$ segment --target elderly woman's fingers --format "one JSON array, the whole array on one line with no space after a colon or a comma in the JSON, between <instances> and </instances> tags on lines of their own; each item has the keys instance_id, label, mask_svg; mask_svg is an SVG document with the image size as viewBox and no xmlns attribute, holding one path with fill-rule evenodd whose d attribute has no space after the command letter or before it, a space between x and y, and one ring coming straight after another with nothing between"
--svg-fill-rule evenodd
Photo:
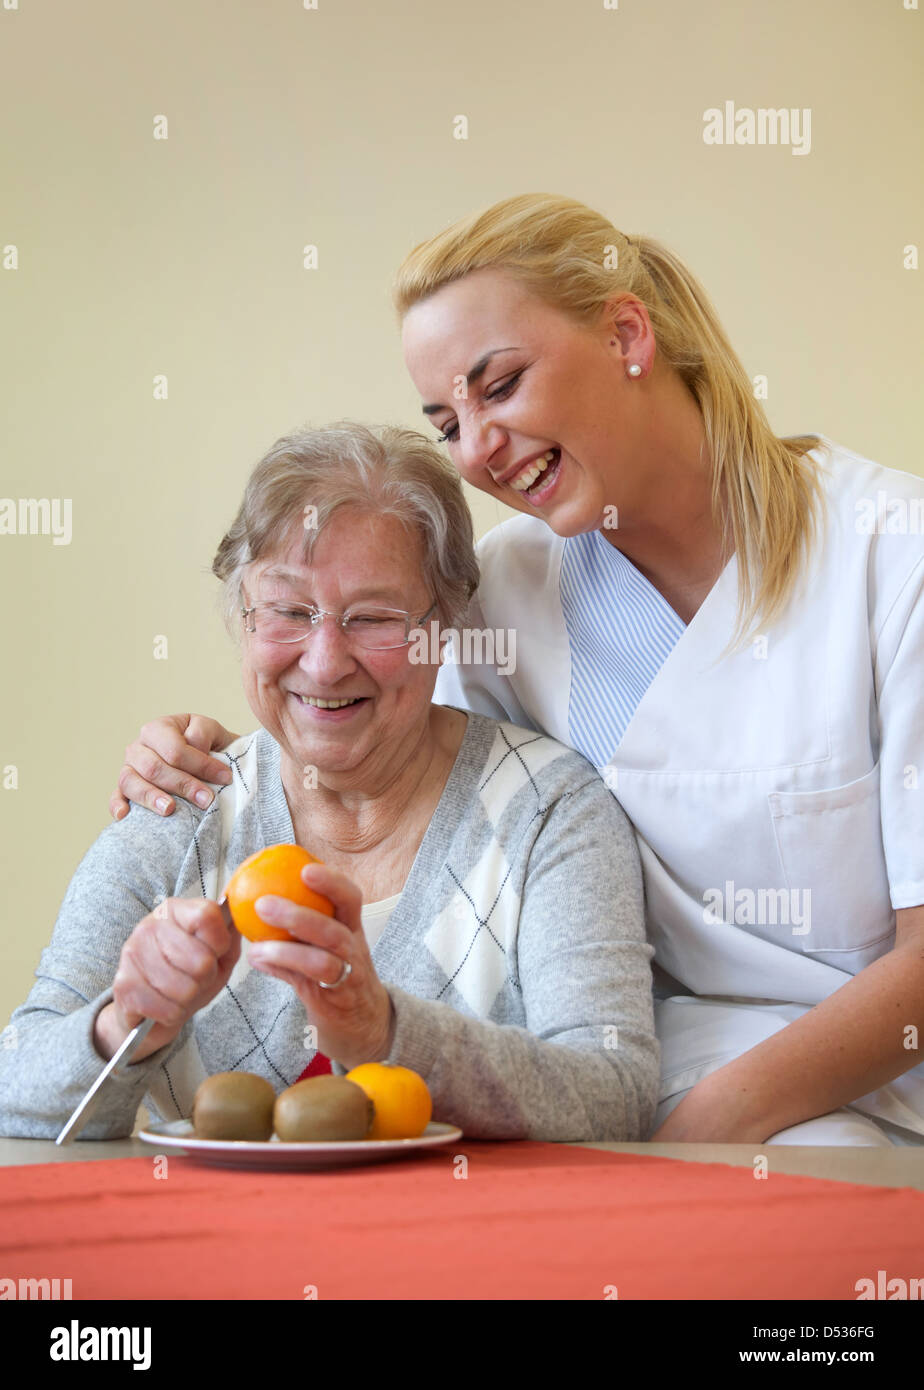
<instances>
[{"instance_id":1,"label":"elderly woman's fingers","mask_svg":"<svg viewBox=\"0 0 924 1390\"><path fill-rule=\"evenodd\" d=\"M272 941L257 943L250 948L249 957L255 968L288 984L303 1004L307 1017L318 1025L318 1051L350 1068L364 1061L384 1059L393 1045L394 1008L388 991L375 972L365 941L357 943L354 938L351 971L341 983L343 960L302 944ZM333 988L320 989L321 983Z\"/></svg>"},{"instance_id":2,"label":"elderly woman's fingers","mask_svg":"<svg viewBox=\"0 0 924 1390\"><path fill-rule=\"evenodd\" d=\"M186 932L197 938L212 950L216 956L221 957L230 950L237 957L240 951L241 938L237 930L227 924L221 909L218 904L210 900L168 899L161 909L161 916L167 916Z\"/></svg>"},{"instance_id":3,"label":"elderly woman's fingers","mask_svg":"<svg viewBox=\"0 0 924 1390\"><path fill-rule=\"evenodd\" d=\"M179 925L175 919L158 919L149 937L152 941L152 950L158 951L163 962L181 972L196 982L199 988L203 988L216 978L224 954L231 951L236 959L240 952L240 937L236 931L231 930L234 941L224 939L229 933L216 906L215 916L218 920L207 919L204 925L194 932ZM150 975L151 981L159 988L163 988L156 976Z\"/></svg>"},{"instance_id":4,"label":"elderly woman's fingers","mask_svg":"<svg viewBox=\"0 0 924 1390\"><path fill-rule=\"evenodd\" d=\"M156 946L149 938L131 938L124 946L113 983L114 1000L125 1016L149 1017L171 1029L178 1029L186 1020L191 1002L201 990L198 983L163 960Z\"/></svg>"},{"instance_id":5,"label":"elderly woman's fingers","mask_svg":"<svg viewBox=\"0 0 924 1390\"><path fill-rule=\"evenodd\" d=\"M319 862L305 865L301 872L302 881L313 890L329 899L334 905L335 917L355 933L362 933L362 892L348 875Z\"/></svg>"},{"instance_id":6,"label":"elderly woman's fingers","mask_svg":"<svg viewBox=\"0 0 924 1390\"><path fill-rule=\"evenodd\" d=\"M286 898L267 894L255 900L254 907L259 917L268 924L283 928L302 943L315 946L334 953L346 954L350 951L354 935L346 924L334 917L330 917L311 908L299 905Z\"/></svg>"},{"instance_id":7,"label":"elderly woman's fingers","mask_svg":"<svg viewBox=\"0 0 924 1390\"><path fill-rule=\"evenodd\" d=\"M127 944L116 977L114 991L125 1007L128 1000L142 1012L169 1026L178 1026L185 1021L191 1004L201 991L206 982L171 964L157 941L148 935ZM217 958L212 955L204 974L214 976ZM150 1012L141 996L149 996L158 1012Z\"/></svg>"},{"instance_id":8,"label":"elderly woman's fingers","mask_svg":"<svg viewBox=\"0 0 924 1390\"><path fill-rule=\"evenodd\" d=\"M312 885L336 902L337 910L359 924L355 930L348 923L268 894L256 901L258 913L302 938L296 941L261 940L251 945L247 956L254 969L290 984L304 1006L308 1017L319 1024L319 1048L324 1054L350 1066L386 1055L391 1046L393 1011L392 999L375 969L360 920L361 894L354 884L341 873L329 870L325 877L313 876ZM344 963L351 968L344 980Z\"/></svg>"},{"instance_id":9,"label":"elderly woman's fingers","mask_svg":"<svg viewBox=\"0 0 924 1390\"><path fill-rule=\"evenodd\" d=\"M115 999L124 1014L146 1015L172 1029L181 1026L188 1016L209 1001L223 987L240 953L241 939L238 933L226 925L218 905L209 901L169 900L141 921L123 947L113 987Z\"/></svg>"},{"instance_id":10,"label":"elderly woman's fingers","mask_svg":"<svg viewBox=\"0 0 924 1390\"><path fill-rule=\"evenodd\" d=\"M283 979L297 989L305 982L331 985L341 978L345 956L338 957L335 953L306 944L275 941L265 941L251 947L248 956L253 968L261 970Z\"/></svg>"}]
</instances>

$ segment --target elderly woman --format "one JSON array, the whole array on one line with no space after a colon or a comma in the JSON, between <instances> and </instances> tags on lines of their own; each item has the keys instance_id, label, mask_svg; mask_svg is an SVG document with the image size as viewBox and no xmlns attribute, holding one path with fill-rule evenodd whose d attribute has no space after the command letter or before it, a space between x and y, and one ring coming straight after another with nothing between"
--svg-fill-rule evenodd
<instances>
[{"instance_id":1,"label":"elderly woman","mask_svg":"<svg viewBox=\"0 0 924 1390\"><path fill-rule=\"evenodd\" d=\"M432 702L440 653L425 661L411 634L434 617L452 628L464 613L478 580L471 523L457 475L420 434L395 428L380 433L346 422L281 438L258 465L213 564L241 637L243 686L259 727L224 751L233 779L204 811L184 804L168 819L140 808L102 832L73 877L29 999L13 1015L18 1047L0 1052L0 1131L8 1135L52 1137L131 1028L145 1015L157 1023L83 1136L102 1139L130 1134L142 1100L157 1119L187 1117L202 1078L226 1069L258 1072L281 1091L305 1073L381 1060L408 1066L425 1077L436 1117L480 1137L631 1140L647 1135L656 1111L658 1068L639 856L629 822L587 760L547 737ZM275 896L258 899L259 915L299 939L252 944L246 954L215 903L234 867L259 848L297 842L324 862L304 870L304 880L336 907L333 919Z\"/></svg>"}]
</instances>

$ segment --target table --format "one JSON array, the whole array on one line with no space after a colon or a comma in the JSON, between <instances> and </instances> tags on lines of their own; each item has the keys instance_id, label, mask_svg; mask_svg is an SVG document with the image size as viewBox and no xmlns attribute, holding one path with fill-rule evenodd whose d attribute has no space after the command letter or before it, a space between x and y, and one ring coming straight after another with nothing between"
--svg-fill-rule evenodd
<instances>
[{"instance_id":1,"label":"table","mask_svg":"<svg viewBox=\"0 0 924 1390\"><path fill-rule=\"evenodd\" d=\"M132 1139L104 1142L79 1141L60 1149L51 1141L0 1139L0 1277L72 1279L74 1300L416 1300L832 1300L863 1313L857 1291L884 1280L924 1297L924 1163L920 1149L802 1149L784 1146L459 1141L456 1145L367 1167L311 1172L268 1172L206 1168L174 1155L166 1166L154 1148Z\"/></svg>"},{"instance_id":2,"label":"table","mask_svg":"<svg viewBox=\"0 0 924 1390\"><path fill-rule=\"evenodd\" d=\"M887 1187L905 1187L924 1192L924 1147L868 1148L831 1147L825 1148L778 1145L668 1144L601 1142L589 1142L563 1146L675 1159L695 1163L719 1163L752 1169L756 1156L765 1155L772 1172ZM152 1155L151 1147L135 1138L101 1142L78 1141L58 1148L52 1140L13 1139L0 1137L0 1168L13 1165L93 1161Z\"/></svg>"}]
</instances>

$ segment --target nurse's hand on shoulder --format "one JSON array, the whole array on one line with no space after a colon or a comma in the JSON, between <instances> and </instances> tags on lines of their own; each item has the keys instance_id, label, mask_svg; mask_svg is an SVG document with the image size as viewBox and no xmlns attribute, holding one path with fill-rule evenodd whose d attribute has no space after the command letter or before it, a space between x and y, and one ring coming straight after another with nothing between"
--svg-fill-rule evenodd
<instances>
[{"instance_id":1,"label":"nurse's hand on shoulder","mask_svg":"<svg viewBox=\"0 0 924 1390\"><path fill-rule=\"evenodd\" d=\"M179 714L158 718L144 725L137 738L126 747L124 764L119 775L117 789L110 798L110 812L115 819L121 819L129 812L129 802L133 801L165 816L174 812L175 802L170 798L175 795L206 808L214 798L214 793L205 783L230 784L233 775L227 764L208 756L212 750L222 750L240 737L209 717L189 714Z\"/></svg>"}]
</instances>

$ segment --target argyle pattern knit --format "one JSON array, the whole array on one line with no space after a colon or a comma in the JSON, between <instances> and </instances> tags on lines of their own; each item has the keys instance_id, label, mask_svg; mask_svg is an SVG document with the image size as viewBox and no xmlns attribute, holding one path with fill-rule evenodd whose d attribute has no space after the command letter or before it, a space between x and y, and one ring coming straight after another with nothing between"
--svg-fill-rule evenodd
<instances>
[{"instance_id":1,"label":"argyle pattern knit","mask_svg":"<svg viewBox=\"0 0 924 1390\"><path fill-rule=\"evenodd\" d=\"M457 1123L471 1137L629 1140L647 1137L657 1103L660 1051L654 1034L650 963L653 952L644 937L641 869L634 834L619 805L584 757L542 735L469 712L462 745L392 916L372 950L372 961L394 1004L396 1027L389 1062L410 1067L425 1077L433 1098L435 1119ZM108 1003L122 945L139 921L167 897L219 899L236 864L265 845L295 841L276 741L262 728L238 740L222 754L234 776L205 811L179 800L174 815L165 819L139 806L104 830L74 873L28 1000L14 1012L0 1054L0 1133L53 1138L103 1066L92 1042L94 1016ZM325 1062L310 1046L311 1020L290 985L250 969L245 948L225 988L167 1045L111 1080L105 1103L83 1133L87 1139L130 1135L142 1100L155 1120L189 1117L197 1085L208 1075L229 1070L256 1071L280 1091Z\"/></svg>"}]
</instances>

